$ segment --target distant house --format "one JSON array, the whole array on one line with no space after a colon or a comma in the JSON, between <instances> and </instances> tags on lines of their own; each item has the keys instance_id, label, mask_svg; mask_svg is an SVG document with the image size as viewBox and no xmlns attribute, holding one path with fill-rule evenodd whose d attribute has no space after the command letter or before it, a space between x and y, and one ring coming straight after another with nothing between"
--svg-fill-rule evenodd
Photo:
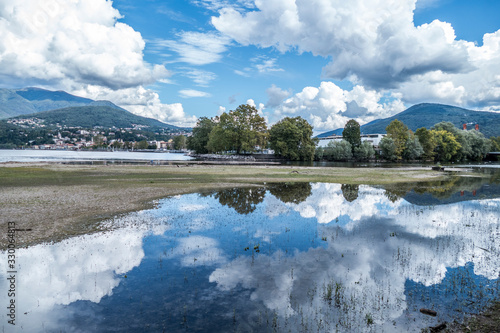
<instances>
[{"instance_id":1,"label":"distant house","mask_svg":"<svg viewBox=\"0 0 500 333\"><path fill-rule=\"evenodd\" d=\"M161 140L163 141L153 141L147 143L151 144L149 145L156 146L156 149L162 150L169 149L173 149L174 143L172 139L171 138L168 142Z\"/></svg>"}]
</instances>

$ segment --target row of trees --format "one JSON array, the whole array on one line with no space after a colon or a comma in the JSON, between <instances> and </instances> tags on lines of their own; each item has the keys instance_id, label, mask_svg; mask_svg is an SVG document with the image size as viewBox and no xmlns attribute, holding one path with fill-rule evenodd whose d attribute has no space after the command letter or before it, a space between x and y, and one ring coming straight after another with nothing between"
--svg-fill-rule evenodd
<instances>
[{"instance_id":1,"label":"row of trees","mask_svg":"<svg viewBox=\"0 0 500 333\"><path fill-rule=\"evenodd\" d=\"M364 161L369 160L374 158L376 153L374 148L372 144L368 142L362 142L358 147L354 146L346 140L342 140L340 141L333 141L329 142L325 148L321 147L317 147L315 154L315 159L318 160L325 159L331 161L348 161L354 159L360 161Z\"/></svg>"},{"instance_id":2,"label":"row of trees","mask_svg":"<svg viewBox=\"0 0 500 333\"><path fill-rule=\"evenodd\" d=\"M414 134L404 123L398 120L393 120L386 128L387 136L381 140L379 146L381 153L381 158L392 161L401 160L433 160L437 162L456 161L466 160L481 161L490 150L500 151L500 138L486 139L483 134L475 130L468 131L459 129L449 122L441 122L433 126L430 130L424 127L417 129ZM322 159L340 161L355 160L369 160L375 157L376 151L370 143L361 141L360 126L355 120L350 120L346 125L343 132L343 140L330 142L325 148L316 148L315 159Z\"/></svg>"},{"instance_id":3,"label":"row of trees","mask_svg":"<svg viewBox=\"0 0 500 333\"><path fill-rule=\"evenodd\" d=\"M393 120L386 129L387 135L380 143L380 147L385 158L389 160L413 160L417 159L432 160L437 162L458 161L470 160L471 161L479 161L483 159L490 150L492 146L492 140L485 138L483 134L475 130L461 130L457 128L450 122L441 122L433 126L430 130L424 127L417 129L414 133L410 130L401 121Z\"/></svg>"},{"instance_id":4,"label":"row of trees","mask_svg":"<svg viewBox=\"0 0 500 333\"><path fill-rule=\"evenodd\" d=\"M250 105L241 105L235 110L225 112L219 116L213 118L201 117L187 143L187 148L199 154L214 153L234 153L239 154L250 153L267 148L273 149L276 155L292 160L310 161L314 159L340 160L371 160L377 155L372 143L362 142L359 123L354 120L349 120L344 128L342 141L331 142L324 148L315 148L318 140L312 137L314 128L302 117L286 117L268 129L265 119L259 114L257 109ZM420 128L413 132L402 122L394 119L386 128L387 136L382 139L379 145L382 158L393 161L398 160L433 160L437 162L445 161L482 160L491 149L500 151L500 138L486 139L482 133L474 130L470 131L457 129L451 122L442 122L435 125L430 129Z\"/></svg>"},{"instance_id":5,"label":"row of trees","mask_svg":"<svg viewBox=\"0 0 500 333\"><path fill-rule=\"evenodd\" d=\"M354 120L349 120L345 126L342 135L344 140L338 141L330 141L325 148L320 147L316 149L315 155L315 159L319 160L324 159L332 161L346 161L354 159L359 160L369 160L375 157L375 150L372 144L368 142L361 142L360 124Z\"/></svg>"},{"instance_id":6,"label":"row of trees","mask_svg":"<svg viewBox=\"0 0 500 333\"><path fill-rule=\"evenodd\" d=\"M201 117L198 121L187 143L188 148L199 154L233 152L237 154L249 153L268 148L274 149L276 155L292 160L312 161L314 156L317 139L312 138L313 128L306 120L300 117L291 118L287 117L278 122L268 130L265 119L259 115L258 110L253 106L247 104L240 106L236 109L213 118Z\"/></svg>"}]
</instances>

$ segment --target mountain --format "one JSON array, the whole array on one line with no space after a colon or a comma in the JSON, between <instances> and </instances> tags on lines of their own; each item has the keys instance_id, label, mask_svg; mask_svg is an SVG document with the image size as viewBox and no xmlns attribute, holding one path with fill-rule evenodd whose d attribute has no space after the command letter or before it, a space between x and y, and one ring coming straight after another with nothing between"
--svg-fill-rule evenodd
<instances>
[{"instance_id":1,"label":"mountain","mask_svg":"<svg viewBox=\"0 0 500 333\"><path fill-rule=\"evenodd\" d=\"M73 127L92 128L98 126L106 128L132 128L137 127L133 125L149 126L148 130L163 129L168 129L175 130L180 128L164 123L154 119L142 117L131 113L123 109L107 105L87 105L85 106L70 107L47 111L39 112L27 115L23 115L11 118L9 120L32 118L44 120L43 124L50 127L58 124L62 126Z\"/></svg>"},{"instance_id":2,"label":"mountain","mask_svg":"<svg viewBox=\"0 0 500 333\"><path fill-rule=\"evenodd\" d=\"M4 119L26 113L32 113L37 112L36 108L30 102L19 95L13 90L5 89L0 89L0 119Z\"/></svg>"},{"instance_id":3,"label":"mountain","mask_svg":"<svg viewBox=\"0 0 500 333\"><path fill-rule=\"evenodd\" d=\"M469 124L469 130L472 125L478 124L481 132L487 137L500 136L500 113L468 110L463 108L439 104L424 103L413 106L402 112L394 116L388 118L376 120L361 126L361 133L364 134L386 133L385 129L394 118L403 122L410 130L414 131L421 127L430 128L439 122L446 121L453 123L456 127L462 129L462 124ZM319 138L326 137L334 134L338 135L342 135L343 128L323 133L317 136Z\"/></svg>"},{"instance_id":4,"label":"mountain","mask_svg":"<svg viewBox=\"0 0 500 333\"><path fill-rule=\"evenodd\" d=\"M26 88L22 89L16 90L16 93L24 98L29 101L36 103L42 101L65 102L69 103L86 104L90 104L93 100L72 95L63 91L51 91L39 88Z\"/></svg>"},{"instance_id":5,"label":"mountain","mask_svg":"<svg viewBox=\"0 0 500 333\"><path fill-rule=\"evenodd\" d=\"M22 89L0 89L0 119L11 118L19 115L30 114L37 112L46 111L70 107L93 105L104 105L123 110L123 109L108 101L97 101L72 95L63 91L53 91L37 88L24 88Z\"/></svg>"}]
</instances>

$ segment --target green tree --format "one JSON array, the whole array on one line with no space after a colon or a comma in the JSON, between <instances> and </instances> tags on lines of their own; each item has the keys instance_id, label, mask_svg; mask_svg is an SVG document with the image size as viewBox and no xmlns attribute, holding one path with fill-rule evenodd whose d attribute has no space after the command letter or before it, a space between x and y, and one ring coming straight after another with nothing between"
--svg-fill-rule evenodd
<instances>
[{"instance_id":1,"label":"green tree","mask_svg":"<svg viewBox=\"0 0 500 333\"><path fill-rule=\"evenodd\" d=\"M498 137L491 137L490 140L490 151L495 152L500 152L500 136ZM500 160L500 156L497 156L496 160Z\"/></svg>"},{"instance_id":2,"label":"green tree","mask_svg":"<svg viewBox=\"0 0 500 333\"><path fill-rule=\"evenodd\" d=\"M460 148L453 158L455 160L469 160L478 161L483 159L488 152L491 146L490 141L484 137L484 135L478 131L474 130L463 130L456 128L451 122L441 122L433 126L433 129L438 130L446 130L454 136L456 141L460 144Z\"/></svg>"},{"instance_id":3,"label":"green tree","mask_svg":"<svg viewBox=\"0 0 500 333\"><path fill-rule=\"evenodd\" d=\"M372 144L366 141L364 141L358 147L354 148L354 156L356 160L368 160L372 159L375 155L375 151Z\"/></svg>"},{"instance_id":4,"label":"green tree","mask_svg":"<svg viewBox=\"0 0 500 333\"><path fill-rule=\"evenodd\" d=\"M444 130L449 132L456 136L459 135L459 131L460 131L453 123L444 121L434 125L432 128L434 130Z\"/></svg>"},{"instance_id":5,"label":"green tree","mask_svg":"<svg viewBox=\"0 0 500 333\"><path fill-rule=\"evenodd\" d=\"M187 145L188 149L192 150L198 154L204 154L208 153L207 145L209 140L209 136L215 126L215 124L213 120L209 118L205 117L201 117L197 122L196 126L192 129L192 136L188 140Z\"/></svg>"},{"instance_id":6,"label":"green tree","mask_svg":"<svg viewBox=\"0 0 500 333\"><path fill-rule=\"evenodd\" d=\"M409 136L406 143L405 148L403 152L403 158L406 160L414 160L419 159L422 155L424 151L421 144L420 143L418 137L415 135L410 131Z\"/></svg>"},{"instance_id":7,"label":"green tree","mask_svg":"<svg viewBox=\"0 0 500 333\"><path fill-rule=\"evenodd\" d=\"M406 145L406 143L409 137L409 131L407 126L399 120L395 119L386 127L387 137L392 139L395 146L395 151L394 153L397 159L401 159Z\"/></svg>"},{"instance_id":8,"label":"green tree","mask_svg":"<svg viewBox=\"0 0 500 333\"><path fill-rule=\"evenodd\" d=\"M148 147L148 142L146 140L142 140L138 142L137 142L135 146L136 149L147 149Z\"/></svg>"},{"instance_id":9,"label":"green tree","mask_svg":"<svg viewBox=\"0 0 500 333\"><path fill-rule=\"evenodd\" d=\"M209 152L224 152L234 150L236 150L235 145L236 144L235 140L237 135L232 124L229 123L233 120L226 112L219 117L216 117L215 121L217 124L212 130L209 135L209 139L206 147Z\"/></svg>"},{"instance_id":10,"label":"green tree","mask_svg":"<svg viewBox=\"0 0 500 333\"><path fill-rule=\"evenodd\" d=\"M181 150L186 148L186 143L187 141L186 136L182 135L177 135L179 136L175 136L173 140L174 142L174 149L177 150Z\"/></svg>"},{"instance_id":11,"label":"green tree","mask_svg":"<svg viewBox=\"0 0 500 333\"><path fill-rule=\"evenodd\" d=\"M460 152L461 146L457 141L455 136L451 133L445 130L432 130L432 133L436 141L435 156L435 161L444 161L442 162L454 160L457 158L457 154Z\"/></svg>"},{"instance_id":12,"label":"green tree","mask_svg":"<svg viewBox=\"0 0 500 333\"><path fill-rule=\"evenodd\" d=\"M350 143L353 150L353 151L361 145L361 143L360 124L355 120L351 119L346 124L342 133L343 139Z\"/></svg>"},{"instance_id":13,"label":"green tree","mask_svg":"<svg viewBox=\"0 0 500 333\"><path fill-rule=\"evenodd\" d=\"M324 155L324 148L322 147L317 147L315 151L314 157L315 158L313 159L318 161L323 159Z\"/></svg>"},{"instance_id":14,"label":"green tree","mask_svg":"<svg viewBox=\"0 0 500 333\"><path fill-rule=\"evenodd\" d=\"M352 147L350 143L345 140L340 140L342 141L330 141L327 146L328 155L328 159L336 161L347 161L353 158L352 150Z\"/></svg>"},{"instance_id":15,"label":"green tree","mask_svg":"<svg viewBox=\"0 0 500 333\"><path fill-rule=\"evenodd\" d=\"M93 136L94 146L95 147L100 147L104 146L104 136L100 134Z\"/></svg>"},{"instance_id":16,"label":"green tree","mask_svg":"<svg viewBox=\"0 0 500 333\"><path fill-rule=\"evenodd\" d=\"M237 154L244 152L254 152L258 146L261 149L266 147L268 134L267 130L267 126L264 118L258 114L258 110L254 107L247 104L241 105L236 109L215 118L215 131L211 132L207 146L208 149L215 152L231 150L235 150Z\"/></svg>"},{"instance_id":17,"label":"green tree","mask_svg":"<svg viewBox=\"0 0 500 333\"><path fill-rule=\"evenodd\" d=\"M471 148L468 143L465 137L465 131L461 130L456 127L450 122L441 122L434 125L431 129L439 131L444 130L450 133L455 137L455 141L459 143L460 147L454 156L453 159L457 161L464 160L471 152Z\"/></svg>"},{"instance_id":18,"label":"green tree","mask_svg":"<svg viewBox=\"0 0 500 333\"><path fill-rule=\"evenodd\" d=\"M393 139L387 136L380 141L379 146L382 152L382 157L386 160L393 161L397 159L398 157L396 153L396 146Z\"/></svg>"},{"instance_id":19,"label":"green tree","mask_svg":"<svg viewBox=\"0 0 500 333\"><path fill-rule=\"evenodd\" d=\"M112 144L112 146L114 149L118 149L122 147L122 143L118 141L114 141Z\"/></svg>"},{"instance_id":20,"label":"green tree","mask_svg":"<svg viewBox=\"0 0 500 333\"><path fill-rule=\"evenodd\" d=\"M477 161L481 161L486 155L490 151L491 145L490 140L486 139L482 133L478 131L474 130L464 131L464 137L469 149L468 149L466 157L468 160Z\"/></svg>"},{"instance_id":21,"label":"green tree","mask_svg":"<svg viewBox=\"0 0 500 333\"><path fill-rule=\"evenodd\" d=\"M258 147L261 149L266 148L268 140L268 134L267 125L265 119L258 114L258 110L253 106L247 105L240 105L234 112L234 116L236 119L236 125L238 137L237 152L240 153L241 151L252 152Z\"/></svg>"},{"instance_id":22,"label":"green tree","mask_svg":"<svg viewBox=\"0 0 500 333\"><path fill-rule=\"evenodd\" d=\"M498 137L491 137L490 139L491 151L498 152L500 152L500 136Z\"/></svg>"},{"instance_id":23,"label":"green tree","mask_svg":"<svg viewBox=\"0 0 500 333\"><path fill-rule=\"evenodd\" d=\"M270 147L274 150L276 155L293 160L313 161L317 139L312 138L313 132L313 128L306 120L299 116L294 118L286 117L271 127L269 134L269 139Z\"/></svg>"},{"instance_id":24,"label":"green tree","mask_svg":"<svg viewBox=\"0 0 500 333\"><path fill-rule=\"evenodd\" d=\"M423 152L422 157L427 160L428 159L433 159L434 155L435 155L434 150L436 146L436 144L434 136L433 136L431 131L424 127L420 128L418 128L415 133L423 149Z\"/></svg>"}]
</instances>

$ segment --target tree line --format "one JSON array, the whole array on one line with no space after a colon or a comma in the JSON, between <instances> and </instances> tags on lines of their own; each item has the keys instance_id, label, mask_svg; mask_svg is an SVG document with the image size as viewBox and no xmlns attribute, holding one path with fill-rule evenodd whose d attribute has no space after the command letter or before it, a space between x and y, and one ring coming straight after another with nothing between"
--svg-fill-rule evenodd
<instances>
[{"instance_id":1,"label":"tree line","mask_svg":"<svg viewBox=\"0 0 500 333\"><path fill-rule=\"evenodd\" d=\"M188 148L198 154L217 153L226 153L247 154L263 150L268 148L273 149L276 155L285 158L292 160L313 161L317 139L313 138L313 127L304 119L300 117L287 117L275 124L269 129L265 120L254 106L244 104L235 109L212 118L201 117L193 129L192 134L187 143Z\"/></svg>"},{"instance_id":2,"label":"tree line","mask_svg":"<svg viewBox=\"0 0 500 333\"><path fill-rule=\"evenodd\" d=\"M316 147L318 139L313 137L313 127L302 117L286 117L275 124L268 129L265 119L254 106L244 104L235 109L212 118L200 117L187 142L187 148L198 154L205 154L209 153L224 154L232 153L245 154L261 151L267 148L274 150L275 155L291 160L303 161L326 160L337 161L383 159L390 161L432 160L438 162L465 161L481 161L489 151L500 151L500 137L488 139L479 131L458 129L451 122L439 122L430 129L423 127L413 132L402 122L396 119L386 127L387 134L380 142L378 151L371 143L361 140L360 125L356 120L349 120L344 127L342 141L330 141L326 147Z\"/></svg>"},{"instance_id":3,"label":"tree line","mask_svg":"<svg viewBox=\"0 0 500 333\"><path fill-rule=\"evenodd\" d=\"M410 160L420 159L429 160L440 162L479 161L483 160L492 147L493 140L486 138L482 133L477 130L462 130L457 128L450 122L441 122L436 124L430 129L422 127L417 129L414 133L407 128L402 122L395 120L387 126L387 137L381 140L380 147L386 159L393 160L403 159Z\"/></svg>"},{"instance_id":4,"label":"tree line","mask_svg":"<svg viewBox=\"0 0 500 333\"><path fill-rule=\"evenodd\" d=\"M480 132L476 130L463 130L456 128L451 122L441 122L436 124L430 129L423 127L413 132L402 122L396 119L389 124L386 128L387 135L380 141L378 154L369 142L361 142L360 125L354 120L350 120L346 125L343 132L343 141L332 141L324 148L317 148L315 155L316 159L324 159L337 161L358 160L369 160L376 157L391 161L431 160L437 162L482 161L489 151L500 151L500 137L488 139Z\"/></svg>"}]
</instances>

